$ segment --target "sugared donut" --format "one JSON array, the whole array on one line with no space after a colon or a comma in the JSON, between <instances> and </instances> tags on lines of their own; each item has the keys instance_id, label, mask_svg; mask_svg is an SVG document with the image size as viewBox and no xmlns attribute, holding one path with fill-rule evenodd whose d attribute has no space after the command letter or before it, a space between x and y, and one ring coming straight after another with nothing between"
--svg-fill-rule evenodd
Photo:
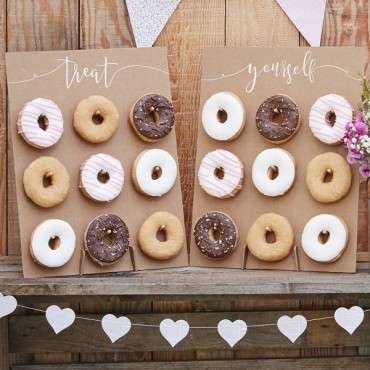
<instances>
[{"instance_id":1,"label":"sugared donut","mask_svg":"<svg viewBox=\"0 0 370 370\"><path fill-rule=\"evenodd\" d=\"M132 108L130 114L130 121L134 130L141 139L148 142L154 142L167 136L171 131L175 122L174 110L172 104L165 96L154 94L143 95L140 99L138 99Z\"/></svg>"},{"instance_id":2,"label":"sugared donut","mask_svg":"<svg viewBox=\"0 0 370 370\"><path fill-rule=\"evenodd\" d=\"M348 193L351 187L352 178L352 174L350 166L342 156L336 153L328 152L319 155L315 157L308 163L306 171L306 183L309 191L313 198L322 203L332 203L340 200Z\"/></svg>"},{"instance_id":3,"label":"sugared donut","mask_svg":"<svg viewBox=\"0 0 370 370\"><path fill-rule=\"evenodd\" d=\"M147 195L155 197L159 197L170 191L175 184L177 176L177 164L174 158L167 151L160 149L151 149L143 151L139 154L134 163L132 169L132 178L136 189L140 192Z\"/></svg>"},{"instance_id":4,"label":"sugared donut","mask_svg":"<svg viewBox=\"0 0 370 370\"><path fill-rule=\"evenodd\" d=\"M27 143L34 147L41 149L50 147L58 142L63 133L63 117L60 109L55 102L44 98L38 98L26 103L18 115L17 126L17 131Z\"/></svg>"},{"instance_id":5,"label":"sugared donut","mask_svg":"<svg viewBox=\"0 0 370 370\"><path fill-rule=\"evenodd\" d=\"M216 140L223 141L231 140L237 138L243 130L245 123L245 111L243 103L238 96L230 92L219 92L209 97L203 106L202 113L202 124L207 135Z\"/></svg>"},{"instance_id":6,"label":"sugared donut","mask_svg":"<svg viewBox=\"0 0 370 370\"><path fill-rule=\"evenodd\" d=\"M294 159L288 151L278 148L274 148L270 149L267 149L258 154L252 166L252 180L254 185L258 191L267 196L276 197L284 194L292 187L295 177L295 164Z\"/></svg>"},{"instance_id":7,"label":"sugared donut","mask_svg":"<svg viewBox=\"0 0 370 370\"><path fill-rule=\"evenodd\" d=\"M327 214L321 214L311 218L304 227L301 238L302 249L308 257L315 261L328 263L333 262L340 258L347 245L348 239L348 230L344 221L335 215Z\"/></svg>"},{"instance_id":8,"label":"sugared donut","mask_svg":"<svg viewBox=\"0 0 370 370\"><path fill-rule=\"evenodd\" d=\"M221 212L210 212L199 218L194 227L194 235L195 243L202 254L211 259L221 259L226 257L233 253L237 245L238 237L238 232L236 224L231 217Z\"/></svg>"},{"instance_id":9,"label":"sugared donut","mask_svg":"<svg viewBox=\"0 0 370 370\"><path fill-rule=\"evenodd\" d=\"M120 161L117 159L107 154L100 153L90 156L82 165L80 171L80 188L83 194L93 200L101 202L108 202L113 200L121 193L124 183L124 170Z\"/></svg>"},{"instance_id":10,"label":"sugared donut","mask_svg":"<svg viewBox=\"0 0 370 370\"><path fill-rule=\"evenodd\" d=\"M33 161L25 170L23 176L23 182L25 193L33 202L41 207L48 208L53 207L64 201L68 194L70 183L70 179L67 171L63 164L60 161L53 157L42 156Z\"/></svg>"},{"instance_id":11,"label":"sugared donut","mask_svg":"<svg viewBox=\"0 0 370 370\"><path fill-rule=\"evenodd\" d=\"M205 155L200 164L198 172L198 181L203 190L210 195L219 198L227 198L235 196L242 188L244 173L243 164L237 156L230 152L222 149L218 149Z\"/></svg>"},{"instance_id":12,"label":"sugared donut","mask_svg":"<svg viewBox=\"0 0 370 370\"><path fill-rule=\"evenodd\" d=\"M185 239L185 233L181 222L176 216L168 212L160 211L154 213L146 219L139 229L138 238L139 245L144 254L156 260L168 260L173 258L179 254L184 245ZM158 234L162 234L164 236L163 240L158 239Z\"/></svg>"},{"instance_id":13,"label":"sugared donut","mask_svg":"<svg viewBox=\"0 0 370 370\"><path fill-rule=\"evenodd\" d=\"M327 144L336 144L340 143L344 136L346 126L352 119L353 109L350 103L342 96L334 94L328 94L317 99L310 110L309 119L309 126L314 136L319 140Z\"/></svg>"},{"instance_id":14,"label":"sugared donut","mask_svg":"<svg viewBox=\"0 0 370 370\"><path fill-rule=\"evenodd\" d=\"M274 213L267 213L258 217L257 219L250 228L248 232L246 241L249 252L259 260L270 262L280 261L289 255L294 243L294 233L291 223L284 217Z\"/></svg>"},{"instance_id":15,"label":"sugared donut","mask_svg":"<svg viewBox=\"0 0 370 370\"><path fill-rule=\"evenodd\" d=\"M80 101L78 104L73 116L73 126L77 133L85 140L91 143L101 143L109 140L118 128L119 113L113 102L112 102L104 96L94 95Z\"/></svg>"},{"instance_id":16,"label":"sugared donut","mask_svg":"<svg viewBox=\"0 0 370 370\"><path fill-rule=\"evenodd\" d=\"M129 248L129 231L125 223L119 216L112 214L102 214L93 219L89 224L86 229L84 237L84 243L85 249L88 254L95 263L102 266L106 265L110 265L122 258Z\"/></svg>"},{"instance_id":17,"label":"sugared donut","mask_svg":"<svg viewBox=\"0 0 370 370\"><path fill-rule=\"evenodd\" d=\"M275 95L270 97L263 102L258 109L256 115L256 126L259 133L268 141L275 144L279 144L290 140L297 132L300 126L300 113L297 105L290 97L283 95Z\"/></svg>"},{"instance_id":18,"label":"sugared donut","mask_svg":"<svg viewBox=\"0 0 370 370\"><path fill-rule=\"evenodd\" d=\"M34 230L31 236L30 251L31 255L35 262L45 267L52 268L60 267L66 264L72 257L75 251L76 237L72 227L65 221L58 219L49 219L39 224Z\"/></svg>"}]
</instances>

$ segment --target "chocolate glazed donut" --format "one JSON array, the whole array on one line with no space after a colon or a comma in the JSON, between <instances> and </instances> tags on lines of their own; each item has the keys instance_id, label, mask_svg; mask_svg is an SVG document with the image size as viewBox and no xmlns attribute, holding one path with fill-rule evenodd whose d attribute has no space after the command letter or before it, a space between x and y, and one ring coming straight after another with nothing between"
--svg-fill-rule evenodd
<instances>
[{"instance_id":1,"label":"chocolate glazed donut","mask_svg":"<svg viewBox=\"0 0 370 370\"><path fill-rule=\"evenodd\" d=\"M272 143L279 144L291 139L298 130L300 125L300 115L298 107L294 101L287 96L283 95L274 95L263 102L260 106L256 114L256 126L259 133L267 140Z\"/></svg>"},{"instance_id":2,"label":"chocolate glazed donut","mask_svg":"<svg viewBox=\"0 0 370 370\"><path fill-rule=\"evenodd\" d=\"M238 236L237 228L232 218L225 214L220 212L210 212L201 217L197 222L194 228L194 234L195 242L201 253L210 258L215 259L219 259L224 258L233 253L237 244Z\"/></svg>"},{"instance_id":3,"label":"chocolate glazed donut","mask_svg":"<svg viewBox=\"0 0 370 370\"><path fill-rule=\"evenodd\" d=\"M113 264L121 258L127 251L129 247L129 232L127 226L118 216L111 214L102 214L91 221L85 232L84 242L86 251L94 262L102 266Z\"/></svg>"},{"instance_id":4,"label":"chocolate glazed donut","mask_svg":"<svg viewBox=\"0 0 370 370\"><path fill-rule=\"evenodd\" d=\"M152 94L149 94L142 97L136 102L131 111L130 116L131 125L132 125L135 131L142 140L152 142L156 141L168 135L171 131L175 121L174 110L171 102L164 96Z\"/></svg>"}]
</instances>

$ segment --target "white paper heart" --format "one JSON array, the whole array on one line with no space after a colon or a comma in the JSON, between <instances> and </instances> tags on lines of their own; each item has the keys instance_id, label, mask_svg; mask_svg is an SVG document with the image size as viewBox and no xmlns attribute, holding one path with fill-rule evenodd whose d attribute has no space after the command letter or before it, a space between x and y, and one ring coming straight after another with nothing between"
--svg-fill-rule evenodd
<instances>
[{"instance_id":1,"label":"white paper heart","mask_svg":"<svg viewBox=\"0 0 370 370\"><path fill-rule=\"evenodd\" d=\"M188 335L190 327L188 323L184 320L173 321L172 319L163 319L160 324L160 331L162 335L169 343L173 348Z\"/></svg>"},{"instance_id":2,"label":"white paper heart","mask_svg":"<svg viewBox=\"0 0 370 370\"><path fill-rule=\"evenodd\" d=\"M237 320L233 322L227 319L222 319L218 324L217 329L220 336L228 343L231 348L236 344L246 335L247 331L247 325L245 321L241 320Z\"/></svg>"},{"instance_id":3,"label":"white paper heart","mask_svg":"<svg viewBox=\"0 0 370 370\"><path fill-rule=\"evenodd\" d=\"M285 336L293 343L297 340L300 335L306 330L307 325L307 321L305 317L301 315L297 315L292 317L285 315L278 318L277 324L279 331Z\"/></svg>"},{"instance_id":4,"label":"white paper heart","mask_svg":"<svg viewBox=\"0 0 370 370\"><path fill-rule=\"evenodd\" d=\"M112 314L106 314L102 319L101 323L103 330L112 342L113 343L124 336L130 331L131 327L131 322L128 318L123 316L121 317L117 317Z\"/></svg>"},{"instance_id":5,"label":"white paper heart","mask_svg":"<svg viewBox=\"0 0 370 370\"><path fill-rule=\"evenodd\" d=\"M74 312L72 309L68 308L61 309L61 308L55 305L52 305L47 308L45 315L48 322L56 334L57 334L69 327L74 323L76 317Z\"/></svg>"},{"instance_id":6,"label":"white paper heart","mask_svg":"<svg viewBox=\"0 0 370 370\"><path fill-rule=\"evenodd\" d=\"M342 307L338 308L335 312L334 316L336 323L348 332L348 333L352 335L356 329L360 326L364 318L364 312L362 308L358 306L354 306L349 309Z\"/></svg>"},{"instance_id":7,"label":"white paper heart","mask_svg":"<svg viewBox=\"0 0 370 370\"><path fill-rule=\"evenodd\" d=\"M17 301L15 297L11 296L5 296L0 293L0 318L2 318L10 314L16 310L17 306Z\"/></svg>"}]
</instances>

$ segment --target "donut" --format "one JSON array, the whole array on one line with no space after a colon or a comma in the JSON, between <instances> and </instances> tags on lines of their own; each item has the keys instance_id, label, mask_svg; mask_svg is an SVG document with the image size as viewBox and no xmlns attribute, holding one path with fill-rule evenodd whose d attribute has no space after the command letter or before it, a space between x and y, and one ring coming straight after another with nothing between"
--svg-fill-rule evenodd
<instances>
[{"instance_id":1,"label":"donut","mask_svg":"<svg viewBox=\"0 0 370 370\"><path fill-rule=\"evenodd\" d=\"M353 109L350 103L342 96L334 94L328 94L317 99L311 108L309 116L309 126L313 135L322 142L328 144L337 144L341 142L344 136L347 123L352 121Z\"/></svg>"},{"instance_id":2,"label":"donut","mask_svg":"<svg viewBox=\"0 0 370 370\"><path fill-rule=\"evenodd\" d=\"M102 214L93 219L87 226L84 237L84 244L85 250L93 262L101 266L111 265L118 261L126 253L129 248L129 231L125 223L119 216L112 214Z\"/></svg>"},{"instance_id":3,"label":"donut","mask_svg":"<svg viewBox=\"0 0 370 370\"><path fill-rule=\"evenodd\" d=\"M319 202L324 203L331 203L336 202L345 197L351 188L352 176L352 172L350 166L343 157L339 154L331 152L327 152L314 157L308 164L306 170L306 184L312 197Z\"/></svg>"},{"instance_id":4,"label":"donut","mask_svg":"<svg viewBox=\"0 0 370 370\"><path fill-rule=\"evenodd\" d=\"M340 258L346 248L348 241L348 229L344 221L335 215L327 214L319 214L319 215L312 217L306 224L302 232L301 241L302 248L306 255L314 261L328 263L333 262Z\"/></svg>"},{"instance_id":5,"label":"donut","mask_svg":"<svg viewBox=\"0 0 370 370\"><path fill-rule=\"evenodd\" d=\"M16 123L17 131L30 146L41 149L50 147L57 143L63 134L63 117L60 109L54 101L43 98L37 98L26 103L23 107L18 116L17 125Z\"/></svg>"},{"instance_id":6,"label":"donut","mask_svg":"<svg viewBox=\"0 0 370 370\"><path fill-rule=\"evenodd\" d=\"M208 136L219 141L228 141L237 138L241 133L245 125L245 111L243 103L238 96L230 92L219 92L209 97L204 104L202 110L202 124L204 129Z\"/></svg>"},{"instance_id":7,"label":"donut","mask_svg":"<svg viewBox=\"0 0 370 370\"><path fill-rule=\"evenodd\" d=\"M65 265L72 257L75 251L76 237L73 228L65 221L58 219L48 219L39 224L34 230L31 235L30 252L34 261L42 266L49 268L56 268Z\"/></svg>"},{"instance_id":8,"label":"donut","mask_svg":"<svg viewBox=\"0 0 370 370\"><path fill-rule=\"evenodd\" d=\"M221 212L214 211L206 214L199 218L194 227L194 237L195 243L203 255L211 259L220 259L225 258L233 253L237 245L238 237L238 231L235 223L231 217Z\"/></svg>"},{"instance_id":9,"label":"donut","mask_svg":"<svg viewBox=\"0 0 370 370\"><path fill-rule=\"evenodd\" d=\"M171 131L175 122L174 110L172 104L165 96L154 94L149 94L143 96L135 102L132 108L129 116L131 124L135 132L143 141L154 142L167 136Z\"/></svg>"},{"instance_id":10,"label":"donut","mask_svg":"<svg viewBox=\"0 0 370 370\"><path fill-rule=\"evenodd\" d=\"M254 223L253 223L248 232L246 242L249 252L255 257L260 260L270 262L274 262L279 261L287 257L290 253L294 243L294 231L289 221L283 216L273 213L268 213L260 215Z\"/></svg>"},{"instance_id":11,"label":"donut","mask_svg":"<svg viewBox=\"0 0 370 370\"><path fill-rule=\"evenodd\" d=\"M243 164L235 154L225 150L219 149L206 154L202 160L198 172L198 181L203 190L210 195L219 198L229 198L234 196L241 190L243 181L244 173Z\"/></svg>"},{"instance_id":12,"label":"donut","mask_svg":"<svg viewBox=\"0 0 370 370\"><path fill-rule=\"evenodd\" d=\"M289 140L298 132L300 125L300 113L297 105L290 97L283 95L274 95L265 100L259 107L257 111L255 120L256 122L257 131L268 141L275 144L280 144Z\"/></svg>"},{"instance_id":13,"label":"donut","mask_svg":"<svg viewBox=\"0 0 370 370\"><path fill-rule=\"evenodd\" d=\"M70 183L70 179L67 171L63 164L54 157L42 156L30 163L23 173L23 180L24 190L28 198L32 200L36 204L41 207L48 208L54 207L64 201L68 194Z\"/></svg>"},{"instance_id":14,"label":"donut","mask_svg":"<svg viewBox=\"0 0 370 370\"><path fill-rule=\"evenodd\" d=\"M80 101L75 109L73 117L73 125L76 132L85 140L91 143L101 143L109 140L118 128L119 113L113 102L102 96L94 95Z\"/></svg>"},{"instance_id":15,"label":"donut","mask_svg":"<svg viewBox=\"0 0 370 370\"><path fill-rule=\"evenodd\" d=\"M124 170L120 161L117 159L107 154L100 153L91 156L83 163L80 169L80 189L84 195L93 200L100 202L108 202L113 200L121 193L124 183Z\"/></svg>"},{"instance_id":16,"label":"donut","mask_svg":"<svg viewBox=\"0 0 370 370\"><path fill-rule=\"evenodd\" d=\"M168 212L160 211L154 213L146 219L139 229L138 240L140 248L145 255L156 260L168 260L173 258L179 254L184 245L185 239L185 233L181 222L176 216ZM163 240L160 240L158 235L163 234Z\"/></svg>"},{"instance_id":17,"label":"donut","mask_svg":"<svg viewBox=\"0 0 370 370\"><path fill-rule=\"evenodd\" d=\"M135 188L140 192L146 195L154 197L159 197L169 192L176 182L177 174L177 164L175 160L167 151L160 149L149 149L151 150L146 150L140 153L135 160L132 169L132 178Z\"/></svg>"},{"instance_id":18,"label":"donut","mask_svg":"<svg viewBox=\"0 0 370 370\"><path fill-rule=\"evenodd\" d=\"M258 191L267 196L276 197L284 194L292 187L295 177L295 162L293 157L288 151L278 148L270 148L272 149L267 149L260 152L254 161L252 167L252 180L254 185Z\"/></svg>"}]
</instances>

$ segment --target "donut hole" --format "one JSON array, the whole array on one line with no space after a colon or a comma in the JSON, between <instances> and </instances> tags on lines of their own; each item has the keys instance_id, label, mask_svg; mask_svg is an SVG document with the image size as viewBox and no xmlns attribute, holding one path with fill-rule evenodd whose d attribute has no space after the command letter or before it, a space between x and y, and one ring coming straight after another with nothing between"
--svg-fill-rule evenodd
<instances>
[{"instance_id":1,"label":"donut hole","mask_svg":"<svg viewBox=\"0 0 370 370\"><path fill-rule=\"evenodd\" d=\"M217 228L211 228L208 232L208 236L211 241L216 242L221 239L221 233L219 229Z\"/></svg>"},{"instance_id":2,"label":"donut hole","mask_svg":"<svg viewBox=\"0 0 370 370\"><path fill-rule=\"evenodd\" d=\"M155 109L155 107L151 107L149 112L150 120L151 118L151 123L156 124L160 121L160 115L158 111L158 110Z\"/></svg>"},{"instance_id":3,"label":"donut hole","mask_svg":"<svg viewBox=\"0 0 370 370\"><path fill-rule=\"evenodd\" d=\"M114 243L116 238L114 233L113 230L108 228L109 229L106 229L102 239L104 245L108 247L112 246Z\"/></svg>"},{"instance_id":4,"label":"donut hole","mask_svg":"<svg viewBox=\"0 0 370 370\"><path fill-rule=\"evenodd\" d=\"M47 188L53 185L53 174L50 172L46 172L48 173L45 173L42 179L43 187L46 188Z\"/></svg>"},{"instance_id":5,"label":"donut hole","mask_svg":"<svg viewBox=\"0 0 370 370\"><path fill-rule=\"evenodd\" d=\"M324 173L323 180L324 183L328 183L332 181L333 177L333 171L330 169L326 169Z\"/></svg>"},{"instance_id":6,"label":"donut hole","mask_svg":"<svg viewBox=\"0 0 370 370\"><path fill-rule=\"evenodd\" d=\"M92 117L92 120L95 125L99 125L103 123L104 119L104 118L99 110L95 111Z\"/></svg>"},{"instance_id":7,"label":"donut hole","mask_svg":"<svg viewBox=\"0 0 370 370\"><path fill-rule=\"evenodd\" d=\"M271 229L270 228L266 228L265 231L265 239L266 243L271 244L275 243L276 241L276 236L275 232Z\"/></svg>"},{"instance_id":8,"label":"donut hole","mask_svg":"<svg viewBox=\"0 0 370 370\"><path fill-rule=\"evenodd\" d=\"M217 118L218 122L222 124L226 122L228 117L228 116L227 112L223 109L219 109L217 113Z\"/></svg>"},{"instance_id":9,"label":"donut hole","mask_svg":"<svg viewBox=\"0 0 370 370\"><path fill-rule=\"evenodd\" d=\"M61 243L61 241L59 237L58 236L54 236L50 238L48 242L48 245L51 250L55 250L59 248Z\"/></svg>"},{"instance_id":10,"label":"donut hole","mask_svg":"<svg viewBox=\"0 0 370 370\"><path fill-rule=\"evenodd\" d=\"M284 122L284 116L282 110L275 108L272 112L271 120L273 124L280 125Z\"/></svg>"},{"instance_id":11,"label":"donut hole","mask_svg":"<svg viewBox=\"0 0 370 370\"><path fill-rule=\"evenodd\" d=\"M335 125L336 119L336 114L335 112L331 110L332 111L327 112L325 116L325 121L328 126L333 127Z\"/></svg>"},{"instance_id":12,"label":"donut hole","mask_svg":"<svg viewBox=\"0 0 370 370\"><path fill-rule=\"evenodd\" d=\"M98 181L104 184L108 182L110 178L110 177L108 172L104 170L100 170L97 176Z\"/></svg>"},{"instance_id":13,"label":"donut hole","mask_svg":"<svg viewBox=\"0 0 370 370\"><path fill-rule=\"evenodd\" d=\"M157 231L156 234L156 239L160 242L165 242L167 239L167 232L165 226L160 226Z\"/></svg>"},{"instance_id":14,"label":"donut hole","mask_svg":"<svg viewBox=\"0 0 370 370\"><path fill-rule=\"evenodd\" d=\"M321 231L318 236L318 241L322 244L326 244L330 237L330 233L327 231Z\"/></svg>"},{"instance_id":15,"label":"donut hole","mask_svg":"<svg viewBox=\"0 0 370 370\"><path fill-rule=\"evenodd\" d=\"M273 180L278 177L279 173L279 170L277 166L270 166L267 170L267 175L270 180Z\"/></svg>"},{"instance_id":16,"label":"donut hole","mask_svg":"<svg viewBox=\"0 0 370 370\"><path fill-rule=\"evenodd\" d=\"M155 166L152 170L152 174L151 176L153 180L156 180L160 178L162 174L162 170L161 167L157 166Z\"/></svg>"},{"instance_id":17,"label":"donut hole","mask_svg":"<svg viewBox=\"0 0 370 370\"><path fill-rule=\"evenodd\" d=\"M221 167L216 167L214 171L214 173L215 177L221 180L224 178L225 174L224 168L220 166Z\"/></svg>"},{"instance_id":18,"label":"donut hole","mask_svg":"<svg viewBox=\"0 0 370 370\"><path fill-rule=\"evenodd\" d=\"M49 123L49 121L47 117L45 115L41 114L38 118L38 121L37 121L40 128L41 129L44 131L46 131L48 127Z\"/></svg>"}]
</instances>

